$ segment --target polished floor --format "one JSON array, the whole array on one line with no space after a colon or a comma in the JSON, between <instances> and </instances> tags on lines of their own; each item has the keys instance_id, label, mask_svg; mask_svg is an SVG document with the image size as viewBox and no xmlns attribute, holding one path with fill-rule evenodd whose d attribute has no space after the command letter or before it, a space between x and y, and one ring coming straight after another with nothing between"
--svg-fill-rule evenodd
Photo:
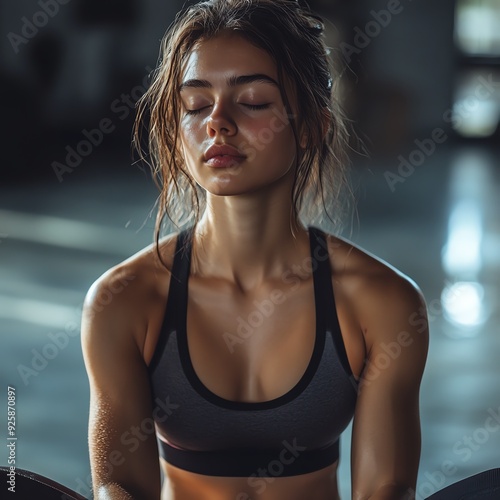
<instances>
[{"instance_id":1,"label":"polished floor","mask_svg":"<svg viewBox=\"0 0 500 500\"><path fill-rule=\"evenodd\" d=\"M398 174L396 162L357 166L352 176L358 202L352 225L348 220L342 235L399 269L418 282L427 300L431 337L429 355L421 389L422 451L416 498L424 498L443 487L465 477L500 464L500 167L498 154L487 150L443 147L410 173ZM0 377L5 404L7 386L16 387L17 417L17 466L46 475L90 497L89 467L87 445L88 385L81 353L79 327L81 306L86 290L101 273L151 242L154 223L151 214L157 192L146 174L138 170L130 174L84 172L83 167L60 182L56 179L38 185L0 186ZM342 436L340 476L341 498L350 499L350 426ZM7 411L0 412L1 436L5 435ZM0 454L0 464L7 463L6 446Z\"/></svg>"}]
</instances>

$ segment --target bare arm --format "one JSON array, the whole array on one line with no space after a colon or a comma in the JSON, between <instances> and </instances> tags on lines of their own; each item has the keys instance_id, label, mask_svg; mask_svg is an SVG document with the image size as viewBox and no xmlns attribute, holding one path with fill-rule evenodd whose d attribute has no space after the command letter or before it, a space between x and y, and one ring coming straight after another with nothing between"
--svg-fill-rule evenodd
<instances>
[{"instance_id":1,"label":"bare arm","mask_svg":"<svg viewBox=\"0 0 500 500\"><path fill-rule=\"evenodd\" d=\"M130 273L123 267L113 269L96 281L87 294L84 305L82 325L82 348L90 386L89 448L94 497L98 500L127 500L131 499L158 500L160 496L161 479L157 446L152 415L152 404L147 369L138 344L139 332L148 326L137 311L140 307L139 283L130 280ZM104 302L101 297L108 297Z\"/></svg>"},{"instance_id":2,"label":"bare arm","mask_svg":"<svg viewBox=\"0 0 500 500\"><path fill-rule=\"evenodd\" d=\"M353 425L351 465L353 500L406 500L414 498L421 446L419 407L419 390L428 351L428 325L424 298L416 285L406 278L388 270L375 277L367 286L362 299L362 322L367 348L367 358L361 379Z\"/></svg>"}]
</instances>

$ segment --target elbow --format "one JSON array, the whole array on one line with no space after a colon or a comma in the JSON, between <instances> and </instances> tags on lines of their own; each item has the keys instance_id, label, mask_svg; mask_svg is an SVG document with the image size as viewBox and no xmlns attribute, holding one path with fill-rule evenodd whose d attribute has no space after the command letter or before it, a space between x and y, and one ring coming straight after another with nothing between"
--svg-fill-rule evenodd
<instances>
[{"instance_id":1,"label":"elbow","mask_svg":"<svg viewBox=\"0 0 500 500\"><path fill-rule=\"evenodd\" d=\"M353 490L352 500L415 500L416 496L415 488L406 484L392 482L390 483L385 483L377 487L367 491Z\"/></svg>"},{"instance_id":2,"label":"elbow","mask_svg":"<svg viewBox=\"0 0 500 500\"><path fill-rule=\"evenodd\" d=\"M159 500L159 496L148 495L143 493L137 494L129 489L131 488L126 488L122 485L115 482L104 484L98 487L94 491L94 500Z\"/></svg>"},{"instance_id":3,"label":"elbow","mask_svg":"<svg viewBox=\"0 0 500 500\"><path fill-rule=\"evenodd\" d=\"M358 498L365 500L415 500L415 495L416 495L414 487L409 486L404 484L396 483L391 483L389 484L385 484L379 487L370 495Z\"/></svg>"},{"instance_id":4,"label":"elbow","mask_svg":"<svg viewBox=\"0 0 500 500\"><path fill-rule=\"evenodd\" d=\"M95 500L134 500L132 494L126 491L120 484L116 483L108 483L100 486L96 488L94 492L94 496Z\"/></svg>"}]
</instances>

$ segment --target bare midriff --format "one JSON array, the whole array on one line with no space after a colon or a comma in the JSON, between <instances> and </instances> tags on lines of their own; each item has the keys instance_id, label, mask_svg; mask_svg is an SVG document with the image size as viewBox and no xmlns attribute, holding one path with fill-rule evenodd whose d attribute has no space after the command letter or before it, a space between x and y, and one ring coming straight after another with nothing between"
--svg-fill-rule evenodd
<instances>
[{"instance_id":1,"label":"bare midriff","mask_svg":"<svg viewBox=\"0 0 500 500\"><path fill-rule=\"evenodd\" d=\"M320 470L295 476L283 477L264 477L252 478L252 482L246 477L223 477L203 475L180 469L167 463L164 459L160 458L161 464L165 479L163 484L161 500L302 500L306 499L323 500L339 500L337 481L337 473L338 461Z\"/></svg>"}]
</instances>

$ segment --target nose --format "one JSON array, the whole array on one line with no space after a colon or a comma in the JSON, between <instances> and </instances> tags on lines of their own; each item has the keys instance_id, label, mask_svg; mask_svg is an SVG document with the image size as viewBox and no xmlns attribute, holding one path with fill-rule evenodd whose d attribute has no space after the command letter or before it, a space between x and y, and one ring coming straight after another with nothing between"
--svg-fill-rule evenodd
<instances>
[{"instance_id":1,"label":"nose","mask_svg":"<svg viewBox=\"0 0 500 500\"><path fill-rule=\"evenodd\" d=\"M209 117L207 123L207 131L209 136L213 137L217 135L224 135L231 136L235 134L237 130L236 124L232 118L227 107L220 102L213 106L212 112Z\"/></svg>"}]
</instances>

